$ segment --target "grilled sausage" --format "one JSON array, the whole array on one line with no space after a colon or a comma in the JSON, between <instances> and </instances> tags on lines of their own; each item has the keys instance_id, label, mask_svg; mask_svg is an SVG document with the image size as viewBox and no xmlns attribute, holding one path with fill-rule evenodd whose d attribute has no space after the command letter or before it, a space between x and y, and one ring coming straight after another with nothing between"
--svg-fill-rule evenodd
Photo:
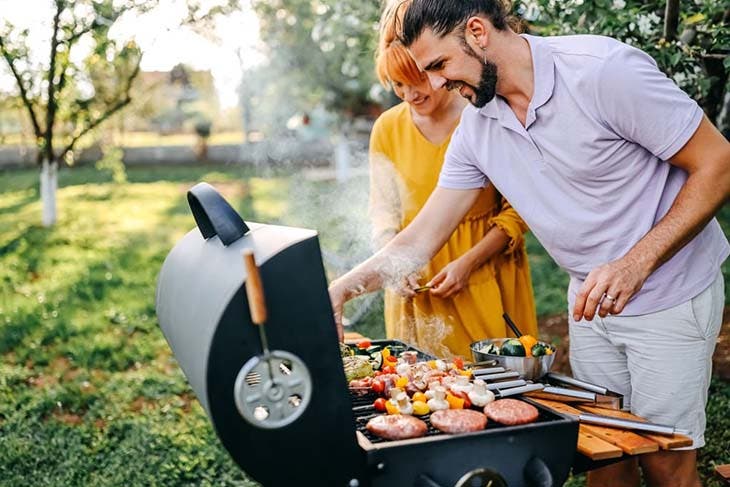
<instances>
[{"instance_id":1,"label":"grilled sausage","mask_svg":"<svg viewBox=\"0 0 730 487\"><path fill-rule=\"evenodd\" d=\"M507 425L514 425L525 424L533 422L538 418L539 414L538 410L533 406L525 402L514 399L502 399L487 404L484 408L484 412L488 418L496 422Z\"/></svg>"},{"instance_id":2,"label":"grilled sausage","mask_svg":"<svg viewBox=\"0 0 730 487\"><path fill-rule=\"evenodd\" d=\"M477 431L483 430L486 426L487 422L487 417L480 412L468 409L448 409L436 411L430 415L430 420L432 425L439 430L443 432L453 434Z\"/></svg>"},{"instance_id":3,"label":"grilled sausage","mask_svg":"<svg viewBox=\"0 0 730 487\"><path fill-rule=\"evenodd\" d=\"M390 440L399 440L424 436L427 431L427 426L425 422L413 416L398 414L392 415L383 415L377 416L369 420L366 426L367 430L379 437Z\"/></svg>"}]
</instances>

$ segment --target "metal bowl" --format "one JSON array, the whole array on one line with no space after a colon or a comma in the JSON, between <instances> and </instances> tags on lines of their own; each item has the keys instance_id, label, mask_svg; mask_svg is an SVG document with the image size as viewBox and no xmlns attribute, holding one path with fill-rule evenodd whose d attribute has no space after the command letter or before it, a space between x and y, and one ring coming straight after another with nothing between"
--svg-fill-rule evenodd
<instances>
[{"instance_id":1,"label":"metal bowl","mask_svg":"<svg viewBox=\"0 0 730 487\"><path fill-rule=\"evenodd\" d=\"M555 359L556 353L556 349L552 345L548 345L554 352L550 355L546 355L538 357L525 357L496 355L480 351L492 344L496 344L501 350L502 344L510 338L500 338L498 339L487 339L474 342L470 345L472 356L475 362L494 360L502 367L518 372L523 379L530 380L536 380L542 377L549 372Z\"/></svg>"}]
</instances>

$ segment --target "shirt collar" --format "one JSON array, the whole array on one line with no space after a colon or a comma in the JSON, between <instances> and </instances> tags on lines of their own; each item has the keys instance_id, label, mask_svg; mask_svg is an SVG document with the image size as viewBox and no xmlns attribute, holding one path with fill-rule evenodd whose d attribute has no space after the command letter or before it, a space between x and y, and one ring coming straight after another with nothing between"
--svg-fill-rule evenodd
<instances>
[{"instance_id":1,"label":"shirt collar","mask_svg":"<svg viewBox=\"0 0 730 487\"><path fill-rule=\"evenodd\" d=\"M540 37L524 34L520 34L529 44L532 56L533 66L534 92L528 110L533 112L546 103L551 97L553 93L555 81L553 52L550 46L546 40ZM490 118L500 119L500 114L499 97L495 95L495 98L478 111L483 115Z\"/></svg>"}]
</instances>

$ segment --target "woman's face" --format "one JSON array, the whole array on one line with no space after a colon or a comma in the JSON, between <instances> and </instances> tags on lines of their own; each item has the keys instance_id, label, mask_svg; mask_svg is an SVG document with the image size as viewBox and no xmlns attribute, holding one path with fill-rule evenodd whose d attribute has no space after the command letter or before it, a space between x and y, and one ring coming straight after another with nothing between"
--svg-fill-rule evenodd
<instances>
[{"instance_id":1,"label":"woman's face","mask_svg":"<svg viewBox=\"0 0 730 487\"><path fill-rule=\"evenodd\" d=\"M394 81L392 84L396 96L405 101L420 115L427 116L432 114L443 106L449 94L445 88L434 90L426 77L417 84L413 85Z\"/></svg>"}]
</instances>

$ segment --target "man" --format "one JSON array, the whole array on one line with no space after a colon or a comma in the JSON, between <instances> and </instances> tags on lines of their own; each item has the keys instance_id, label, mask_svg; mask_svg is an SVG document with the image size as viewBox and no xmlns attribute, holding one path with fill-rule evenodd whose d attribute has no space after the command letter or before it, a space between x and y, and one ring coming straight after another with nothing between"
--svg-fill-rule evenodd
<instances>
[{"instance_id":1,"label":"man","mask_svg":"<svg viewBox=\"0 0 730 487\"><path fill-rule=\"evenodd\" d=\"M479 189L489 181L509 200L557 263L570 274L569 301L572 370L575 376L623 392L632 411L651 420L692 431L693 449L643 455L640 461L647 483L658 486L700 486L696 468L696 449L704 445L705 409L711 369L711 357L720 326L724 295L720 266L730 252L730 246L713 216L730 194L730 146L693 101L666 77L646 53L609 38L594 36L536 37L516 34L508 28L501 0L413 0L403 16L402 41L436 88L444 85L457 90L474 105L466 108L446 154L439 185L416 219L381 251L331 285L330 292L338 325L344 301L396 278L391 263L416 265L437 251L474 200ZM637 463L628 461L593 472L588 478L593 485L638 485Z\"/></svg>"}]
</instances>

